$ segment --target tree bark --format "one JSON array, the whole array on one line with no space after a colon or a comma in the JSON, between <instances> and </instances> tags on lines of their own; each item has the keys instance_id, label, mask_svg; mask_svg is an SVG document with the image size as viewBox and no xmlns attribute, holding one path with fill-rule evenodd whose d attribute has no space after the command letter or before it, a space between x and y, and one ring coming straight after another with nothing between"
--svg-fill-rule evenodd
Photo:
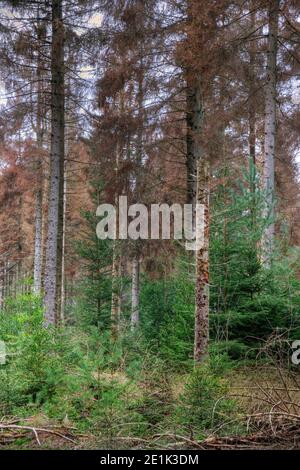
<instances>
[{"instance_id":1,"label":"tree bark","mask_svg":"<svg viewBox=\"0 0 300 470\"><path fill-rule=\"evenodd\" d=\"M140 182L143 163L143 138L145 117L144 114L144 70L142 48L140 49L140 57L138 79L137 106L139 110L139 118L136 141L135 175L134 202L137 203L141 201L141 186ZM131 311L131 329L134 330L139 326L139 303L140 281L140 259L142 251L142 240L135 240L133 244L132 273L132 288Z\"/></svg>"},{"instance_id":2,"label":"tree bark","mask_svg":"<svg viewBox=\"0 0 300 470\"><path fill-rule=\"evenodd\" d=\"M119 248L117 240L118 232L118 221L119 217L118 204L118 193L116 188L114 202L115 202L116 214L115 241L114 239L113 244L113 248L112 271L112 287L111 310L111 330L112 338L115 339L117 338L119 333L120 313L120 292L119 283L120 261L120 255L118 251ZM116 152L116 164L115 168L116 178L116 182L118 183L119 177L119 167L121 147L118 143L117 145Z\"/></svg>"},{"instance_id":3,"label":"tree bark","mask_svg":"<svg viewBox=\"0 0 300 470\"><path fill-rule=\"evenodd\" d=\"M274 216L274 201L275 167L276 121L276 80L277 58L278 21L280 0L271 0L269 6L269 30L268 41L267 64L267 80L265 88L265 129L264 152L264 185L267 195L266 206L267 204L267 211L273 220ZM270 259L274 245L275 229L274 221L272 221L265 231L263 239L264 260L265 266L269 265Z\"/></svg>"},{"instance_id":4,"label":"tree bark","mask_svg":"<svg viewBox=\"0 0 300 470\"><path fill-rule=\"evenodd\" d=\"M37 110L36 133L37 145L39 154L37 164L37 188L35 196L35 232L34 265L34 281L33 290L35 294L39 294L41 290L42 270L42 257L43 219L43 155L43 138L44 134L43 121L43 112L45 112L43 101L43 87L42 83L44 62L42 57L41 50L42 45L45 39L46 31L45 26L39 17L39 10L38 12L38 48L37 81L38 79L37 90Z\"/></svg>"},{"instance_id":5,"label":"tree bark","mask_svg":"<svg viewBox=\"0 0 300 470\"><path fill-rule=\"evenodd\" d=\"M208 354L209 330L209 219L209 168L208 161L204 155L200 140L202 129L204 115L203 102L201 91L201 82L197 74L193 74L187 82L187 166L188 170L187 177L187 199L188 203L193 204L193 226L196 230L196 221L195 214L196 204L200 204L204 206L204 221L197 221L204 224L204 243L195 253L196 268L195 291L195 316L194 339L194 360L196 364L204 361Z\"/></svg>"},{"instance_id":6,"label":"tree bark","mask_svg":"<svg viewBox=\"0 0 300 470\"><path fill-rule=\"evenodd\" d=\"M200 140L202 129L204 114L203 102L200 77L196 70L187 70L187 108L186 112L187 132L186 140L187 144L187 156L186 160L187 170L187 202L193 205L193 227L196 234L196 222L200 223L204 223L204 241L203 246L195 251L196 272L195 283L195 315L194 338L194 359L195 363L200 363L204 361L208 354L209 330L209 254L208 250L209 246L209 197L208 160L205 158ZM200 204L204 205L204 221L196 221L196 204Z\"/></svg>"},{"instance_id":7,"label":"tree bark","mask_svg":"<svg viewBox=\"0 0 300 470\"><path fill-rule=\"evenodd\" d=\"M197 160L197 184L196 203L204 206L204 219L199 222L204 224L204 231L203 244L196 252L196 282L195 305L195 326L194 349L194 359L195 363L199 363L204 362L208 355L209 335L209 165L207 160L202 157Z\"/></svg>"},{"instance_id":8,"label":"tree bark","mask_svg":"<svg viewBox=\"0 0 300 470\"><path fill-rule=\"evenodd\" d=\"M256 93L255 78L256 49L255 40L251 40L249 47L249 98L248 102L249 104L248 116L249 130L249 148L250 164L256 166L256 104L255 97ZM256 23L256 13L254 9L254 6L251 1L251 9L253 10L250 17L251 21L251 34L255 31Z\"/></svg>"},{"instance_id":9,"label":"tree bark","mask_svg":"<svg viewBox=\"0 0 300 470\"><path fill-rule=\"evenodd\" d=\"M208 160L203 151L201 140L201 135L203 127L204 112L201 77L198 58L194 56L193 61L186 62L185 71L186 83L187 87L186 92L186 143L187 191L187 203L192 204L193 212L193 230L196 238L195 243L195 313L194 336L194 361L195 365L204 361L208 354L209 329L209 209ZM194 7L198 4L188 0L187 5L187 47L192 48L198 33L199 23L197 19L198 10ZM197 211L198 205L204 206L204 220L198 220ZM198 238L198 230L201 225L204 225L202 244Z\"/></svg>"},{"instance_id":10,"label":"tree bark","mask_svg":"<svg viewBox=\"0 0 300 470\"><path fill-rule=\"evenodd\" d=\"M132 261L132 298L131 321L131 330L135 330L139 323L139 302L140 282L139 284L140 276L140 262L138 256L134 256L133 260Z\"/></svg>"},{"instance_id":11,"label":"tree bark","mask_svg":"<svg viewBox=\"0 0 300 470\"><path fill-rule=\"evenodd\" d=\"M62 219L63 215L63 178L64 156L64 31L62 15L62 0L52 0L52 38L51 61L51 140L50 163L50 178L47 239L46 246L45 287L44 305L45 309L45 325L54 325L57 321L57 294L59 291L57 283L61 272L62 231L63 227Z\"/></svg>"},{"instance_id":12,"label":"tree bark","mask_svg":"<svg viewBox=\"0 0 300 470\"><path fill-rule=\"evenodd\" d=\"M119 255L117 252L117 245L116 240L114 240L113 251L112 274L112 291L111 308L112 338L115 339L118 337L119 329L120 303L119 280Z\"/></svg>"},{"instance_id":13,"label":"tree bark","mask_svg":"<svg viewBox=\"0 0 300 470\"><path fill-rule=\"evenodd\" d=\"M35 197L35 235L34 258L34 282L33 289L35 294L39 294L41 290L42 265L42 227L43 223L42 212L42 193L41 189L37 189Z\"/></svg>"},{"instance_id":14,"label":"tree bark","mask_svg":"<svg viewBox=\"0 0 300 470\"><path fill-rule=\"evenodd\" d=\"M187 73L186 106L186 123L187 127L186 138L186 159L187 181L187 204L192 204L195 208L196 196L196 178L197 164L195 150L194 128L194 124L195 116L197 112L197 103L199 100L195 93L197 94L198 92L197 88L194 87L191 77Z\"/></svg>"},{"instance_id":15,"label":"tree bark","mask_svg":"<svg viewBox=\"0 0 300 470\"><path fill-rule=\"evenodd\" d=\"M66 223L67 201L67 161L65 161L64 168L63 200L62 229L62 236L61 259L61 283L57 285L60 286L60 302L58 302L58 306L59 318L60 323L63 324L65 320L65 314L66 292L66 288L65 265L65 258L66 236Z\"/></svg>"}]
</instances>

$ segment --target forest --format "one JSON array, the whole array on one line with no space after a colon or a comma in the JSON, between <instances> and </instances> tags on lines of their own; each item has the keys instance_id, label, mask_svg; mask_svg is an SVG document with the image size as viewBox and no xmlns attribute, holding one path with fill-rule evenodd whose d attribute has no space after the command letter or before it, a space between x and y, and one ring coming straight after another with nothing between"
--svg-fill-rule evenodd
<instances>
[{"instance_id":1,"label":"forest","mask_svg":"<svg viewBox=\"0 0 300 470\"><path fill-rule=\"evenodd\" d=\"M0 450L179 450L300 449L300 1L292 0L0 0Z\"/></svg>"}]
</instances>

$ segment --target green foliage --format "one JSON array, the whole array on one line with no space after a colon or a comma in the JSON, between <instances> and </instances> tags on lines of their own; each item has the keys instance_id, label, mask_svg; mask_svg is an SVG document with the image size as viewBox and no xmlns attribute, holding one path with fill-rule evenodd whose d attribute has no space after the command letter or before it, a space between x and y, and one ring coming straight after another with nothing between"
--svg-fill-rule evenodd
<instances>
[{"instance_id":1,"label":"green foliage","mask_svg":"<svg viewBox=\"0 0 300 470\"><path fill-rule=\"evenodd\" d=\"M264 230L270 222L264 215L265 195L259 188L259 184L252 171L244 171L242 179L234 180L229 176L226 168L219 176L222 182L215 191L212 202L211 243L210 255L211 269L211 303L212 311L225 311L239 306L253 297L266 283L266 277L262 269L261 260L260 243Z\"/></svg>"},{"instance_id":2,"label":"green foliage","mask_svg":"<svg viewBox=\"0 0 300 470\"><path fill-rule=\"evenodd\" d=\"M27 293L15 299L6 299L4 308L0 313L0 339L6 343L8 354L6 363L0 366L0 414L26 416L41 413L56 421L69 421L82 431L92 433L97 441L97 448L120 448L140 438L150 440L155 435L178 434L200 439L212 431L220 434L246 432L239 424L239 410L236 402L230 398L226 375L239 359L255 357L257 348L270 336L275 340L267 343L275 352L276 342L274 331L284 334L285 345L291 338L299 339L300 282L296 275L299 264L299 250L277 249L270 267L266 269L261 262L260 239L268 221L262 216L264 205L264 194L259 191L251 169L250 173L245 173L241 182L232 182L225 173L221 186L214 192L211 234L211 330L210 361L198 367L192 373L194 324L194 263L190 253L181 253L170 278L154 281L142 276L140 303L141 327L133 333L128 327L127 320L128 312L122 310L122 320L119 338L112 338L110 330L110 317L112 286L108 267L112 261L112 247L110 242L98 240L95 230L97 221L93 213L84 213L88 233L78 241L77 248L83 270L82 282L77 288L76 303L67 314L67 325L62 328L51 329L44 326L41 298ZM94 192L100 198L101 187Z\"/></svg>"},{"instance_id":3,"label":"green foliage","mask_svg":"<svg viewBox=\"0 0 300 470\"><path fill-rule=\"evenodd\" d=\"M0 317L0 337L5 341L8 351L7 362L1 368L0 373L5 384L2 393L7 394L3 401L9 407L11 413L15 407L21 406L35 408L40 406L51 407L51 402L56 402L58 397L62 403L70 390L81 390L83 383L86 379L86 366L84 362L83 349L84 345L81 341L80 334L76 333L76 340L70 334L70 330L53 330L43 326L43 313L40 298L27 294L6 303L6 307Z\"/></svg>"},{"instance_id":4,"label":"green foliage","mask_svg":"<svg viewBox=\"0 0 300 470\"><path fill-rule=\"evenodd\" d=\"M252 165L250 171L244 171L241 179L229 177L227 169L219 176L222 182L215 191L212 201L212 215L210 245L210 322L211 338L216 341L218 350L227 352L231 357L237 359L246 357L251 358L255 349L275 331L286 332L288 337L293 338L299 337L300 325L300 313L299 306L300 284L297 274L300 254L299 250L282 250L277 246L270 268L265 268L261 260L261 240L264 230L271 221L265 214L265 193L261 191ZM174 366L188 360L192 353L194 310L194 282L187 263L187 258L183 258L178 275L173 280L170 308L161 327L162 352Z\"/></svg>"},{"instance_id":5,"label":"green foliage","mask_svg":"<svg viewBox=\"0 0 300 470\"><path fill-rule=\"evenodd\" d=\"M39 298L27 294L20 297L15 301L11 300L6 302L5 309L1 312L0 321L0 337L6 344L8 354L7 359L7 364L2 367L1 374L6 385L5 389L10 396L10 401L14 401L18 403L41 400L44 393L45 379L47 373L45 367L45 363L49 361L48 353L51 341L50 332L42 327L43 317Z\"/></svg>"},{"instance_id":6,"label":"green foliage","mask_svg":"<svg viewBox=\"0 0 300 470\"><path fill-rule=\"evenodd\" d=\"M171 304L173 283L169 280L151 280L146 277L143 277L141 285L140 299L141 313L141 317L143 333L147 341L156 343L157 348L159 345L159 334L164 318L171 313Z\"/></svg>"},{"instance_id":7,"label":"green foliage","mask_svg":"<svg viewBox=\"0 0 300 470\"><path fill-rule=\"evenodd\" d=\"M265 339L277 329L293 332L299 331L300 322L299 301L300 284L297 278L297 263L300 253L289 253L286 249L283 256L280 246L275 250L271 266L266 269L263 265L260 247L263 232L271 220L264 216L265 193L260 190L252 166L250 172L244 172L242 182L237 185L233 183L225 171L223 178L224 183L216 191L213 202L213 214L211 240L211 327L213 336L218 340L227 344L227 350L233 357L237 357L239 349L242 356L245 352L243 345L251 347L258 346L260 341Z\"/></svg>"},{"instance_id":8,"label":"green foliage","mask_svg":"<svg viewBox=\"0 0 300 470\"><path fill-rule=\"evenodd\" d=\"M1 389L1 414L14 414L26 416L37 413L44 413L50 418L60 421L67 420L82 429L92 431L102 445L114 446L120 436L139 436L150 431L159 422L163 412L162 401L168 393L168 389L165 385L162 362L145 349L145 344L136 339L134 345L125 337L113 342L107 330L102 335L96 327L90 327L88 332L72 327L55 330L44 327L41 303L38 297L27 294L6 303L6 310L0 314L0 336L6 343L10 354L6 363L0 367Z\"/></svg>"},{"instance_id":9,"label":"green foliage","mask_svg":"<svg viewBox=\"0 0 300 470\"><path fill-rule=\"evenodd\" d=\"M71 306L71 310L67 316L72 318L75 309L75 315L77 323L84 326L93 325L97 326L100 330L106 329L110 323L110 310L112 291L111 279L109 267L112 263L112 244L111 240L102 240L97 237L96 231L96 227L99 220L96 216L96 208L101 202L103 185L94 183L94 188L93 197L94 207L93 211L83 211L82 214L85 220L86 230L76 242L75 247L80 260L80 264L82 272L82 279L77 287L76 298L76 307Z\"/></svg>"},{"instance_id":10,"label":"green foliage","mask_svg":"<svg viewBox=\"0 0 300 470\"><path fill-rule=\"evenodd\" d=\"M160 345L162 357L164 357L172 367L180 367L185 364L188 365L193 356L194 318L194 305L193 301L194 295L194 287L192 282L192 278L186 268L185 269L183 264L178 277L174 278L171 293L171 310L169 315L165 317L160 330Z\"/></svg>"},{"instance_id":11,"label":"green foliage","mask_svg":"<svg viewBox=\"0 0 300 470\"><path fill-rule=\"evenodd\" d=\"M236 402L231 398L228 397L229 391L229 384L224 375L228 367L228 361L225 356L212 356L212 361L197 367L190 375L188 379L175 411L175 423L182 428L181 431L186 435L190 435L196 439L202 439L207 433L220 428L219 434L227 434L236 432L236 425L232 426L235 417L238 418L238 410Z\"/></svg>"},{"instance_id":12,"label":"green foliage","mask_svg":"<svg viewBox=\"0 0 300 470\"><path fill-rule=\"evenodd\" d=\"M263 232L271 220L265 214L265 193L259 189L260 185L255 174L254 168L251 164L249 171L244 170L241 178L233 178L226 168L219 176L221 183L214 192L212 200L212 213L210 251L210 319L211 338L216 341L218 351L228 353L233 359L251 358L261 343L275 331L287 331L290 338L299 337L300 315L299 306L300 284L297 275L300 254L298 250L291 251L284 247L284 251L277 247L270 268L265 268L261 260L261 240ZM145 279L142 287L141 304L143 333L149 341L155 341L159 353L173 369L189 365L193 351L194 301L194 265L189 255L183 253L171 278L161 281L150 281Z\"/></svg>"},{"instance_id":13,"label":"green foliage","mask_svg":"<svg viewBox=\"0 0 300 470\"><path fill-rule=\"evenodd\" d=\"M193 329L194 323L193 314L194 310L193 303L193 277L189 271L189 266L185 259L179 262L174 276L166 280L158 280L152 281L146 278L143 280L141 292L141 314L142 332L148 344L152 344L155 351L160 357L168 362L169 367L177 368L184 364L188 365L192 357L193 343Z\"/></svg>"}]
</instances>

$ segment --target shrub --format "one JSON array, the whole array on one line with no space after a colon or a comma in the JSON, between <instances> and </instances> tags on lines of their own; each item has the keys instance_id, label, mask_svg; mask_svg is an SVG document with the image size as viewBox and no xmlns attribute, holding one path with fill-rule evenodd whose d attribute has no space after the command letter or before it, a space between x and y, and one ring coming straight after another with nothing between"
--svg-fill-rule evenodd
<instances>
[{"instance_id":1,"label":"shrub","mask_svg":"<svg viewBox=\"0 0 300 470\"><path fill-rule=\"evenodd\" d=\"M233 418L238 416L237 406L235 401L227 397L229 390L229 385L225 378L221 378L220 374L224 369L224 357L213 364L204 364L195 368L195 370L190 374L183 393L175 410L175 421L185 435L191 435L196 439L202 439L204 435L220 428L220 434L225 433L235 432L236 427L231 425Z\"/></svg>"}]
</instances>

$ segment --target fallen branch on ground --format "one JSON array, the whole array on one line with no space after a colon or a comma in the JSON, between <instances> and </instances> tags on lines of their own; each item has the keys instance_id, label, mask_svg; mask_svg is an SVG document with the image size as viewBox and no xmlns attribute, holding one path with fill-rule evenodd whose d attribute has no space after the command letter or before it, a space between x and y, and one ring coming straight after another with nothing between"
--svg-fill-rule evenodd
<instances>
[{"instance_id":1,"label":"fallen branch on ground","mask_svg":"<svg viewBox=\"0 0 300 470\"><path fill-rule=\"evenodd\" d=\"M73 439L59 432L52 429L43 428L39 428L31 426L25 426L13 424L6 424L0 423L0 429L12 429L24 431L28 431L32 432L39 446L41 446L41 443L39 438L38 433L45 433L55 435L74 444L78 443Z\"/></svg>"}]
</instances>

